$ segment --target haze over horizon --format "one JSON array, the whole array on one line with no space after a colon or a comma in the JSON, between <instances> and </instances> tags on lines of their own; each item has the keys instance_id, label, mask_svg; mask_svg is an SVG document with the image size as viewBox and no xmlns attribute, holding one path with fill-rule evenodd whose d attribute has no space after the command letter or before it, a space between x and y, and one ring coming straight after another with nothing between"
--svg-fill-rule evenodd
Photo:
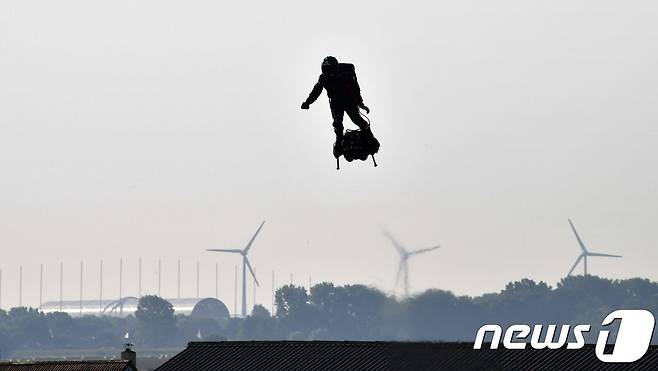
<instances>
[{"instance_id":1,"label":"haze over horizon","mask_svg":"<svg viewBox=\"0 0 658 371\"><path fill-rule=\"evenodd\" d=\"M0 235L3 309L18 304L18 266L24 265L23 305L38 305L39 263L46 264L45 301L59 299L59 262L66 264L64 299L77 300L80 259L85 261L84 298L98 297L98 260L104 259L104 297L118 295L118 258L124 258L124 295L136 295L137 258L143 257L144 293L157 291L157 259L164 261L163 297L176 296L176 261L183 259L183 297L196 295L195 261L201 261L201 296L214 296L214 264L220 265L220 297L233 312L233 274L240 257L204 251L208 248L243 248L262 220L268 220L249 254L261 282L256 301L270 308L271 270L276 270L276 285L287 283L292 271L295 284L325 281L368 284L391 292L398 262L397 253L379 230L383 223L410 250L439 244L443 247L410 261L411 291L439 288L470 295L501 290L507 282L526 277L554 284L566 275L580 251L566 219L571 217L586 245L594 251L622 255L623 259L589 259L588 273L610 278L642 277L658 281L658 227L658 94L657 3L646 1L565 1L549 3L522 0L456 2L336 1L322 11L304 1L243 3L149 1L141 2L46 1L24 2L8 0L0 4ZM331 152L333 131L325 92L307 112L298 108L318 78L321 60L327 54L354 63L374 132L382 144L376 169L368 162L344 163L337 172ZM346 129L355 127L346 117Z\"/></svg>"}]
</instances>

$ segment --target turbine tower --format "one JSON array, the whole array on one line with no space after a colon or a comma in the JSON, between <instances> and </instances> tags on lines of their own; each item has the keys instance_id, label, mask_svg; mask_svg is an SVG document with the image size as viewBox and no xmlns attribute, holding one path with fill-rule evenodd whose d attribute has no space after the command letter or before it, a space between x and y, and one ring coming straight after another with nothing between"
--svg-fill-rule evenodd
<instances>
[{"instance_id":1,"label":"turbine tower","mask_svg":"<svg viewBox=\"0 0 658 371\"><path fill-rule=\"evenodd\" d=\"M578 234L571 220L569 218L568 220L571 228L577 240L581 250L581 253L577 259L569 272L566 276L570 276L573 271L579 263L582 258L583 262L584 270L584 275L587 276L587 258L590 256L606 257L610 257L621 258L621 256L619 255L604 254L600 253L591 252L587 250L584 244Z\"/></svg>"},{"instance_id":2,"label":"turbine tower","mask_svg":"<svg viewBox=\"0 0 658 371\"><path fill-rule=\"evenodd\" d=\"M383 229L383 233L390 241L400 255L400 262L395 281L395 286L394 291L398 286L398 281L399 283L401 273L403 273L404 279L404 288L405 296L409 296L409 280L408 273L409 275L408 261L410 257L414 256L434 250L439 248L441 246L435 246L427 248L410 251L404 247L385 229Z\"/></svg>"},{"instance_id":3,"label":"turbine tower","mask_svg":"<svg viewBox=\"0 0 658 371\"><path fill-rule=\"evenodd\" d=\"M246 289L247 284L246 279L246 268L248 268L253 278L256 285L259 286L259 284L256 278L255 274L247 257L248 252L252 245L256 237L264 225L265 221L263 221L253 236L244 249L207 249L207 251L237 253L242 255L242 303L241 314L243 318L247 316Z\"/></svg>"}]
</instances>

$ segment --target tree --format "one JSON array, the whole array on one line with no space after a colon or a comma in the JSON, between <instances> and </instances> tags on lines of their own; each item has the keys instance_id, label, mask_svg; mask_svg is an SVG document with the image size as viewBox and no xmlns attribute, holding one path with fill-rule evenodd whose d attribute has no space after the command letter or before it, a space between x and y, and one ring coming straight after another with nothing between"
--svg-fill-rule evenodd
<instances>
[{"instance_id":1,"label":"tree","mask_svg":"<svg viewBox=\"0 0 658 371\"><path fill-rule=\"evenodd\" d=\"M138 324L138 339L147 344L159 346L172 343L176 328L176 320L174 316L173 304L155 295L147 295L140 298L137 310L135 314Z\"/></svg>"},{"instance_id":2,"label":"tree","mask_svg":"<svg viewBox=\"0 0 658 371\"><path fill-rule=\"evenodd\" d=\"M432 289L407 299L403 304L405 315L408 321L409 334L412 340L464 340L473 336L478 327L477 323L482 320L482 313L479 306L475 305L470 297L464 296L458 297L449 291Z\"/></svg>"},{"instance_id":3,"label":"tree","mask_svg":"<svg viewBox=\"0 0 658 371\"><path fill-rule=\"evenodd\" d=\"M286 285L277 290L275 297L276 303L276 316L280 324L291 333L295 333L294 339L302 338L312 330L314 329L318 322L319 315L317 310L309 304L309 297L306 290L303 286Z\"/></svg>"},{"instance_id":4,"label":"tree","mask_svg":"<svg viewBox=\"0 0 658 371\"><path fill-rule=\"evenodd\" d=\"M263 306L258 304L253 307L251 315L244 319L240 324L237 335L238 339L247 340L274 340L281 339L282 335L280 334L277 319L271 316L269 311Z\"/></svg>"},{"instance_id":5,"label":"tree","mask_svg":"<svg viewBox=\"0 0 658 371\"><path fill-rule=\"evenodd\" d=\"M549 304L552 297L552 291L550 286L543 282L538 283L529 279L521 279L523 280L508 283L504 289L485 305L488 315L495 317L489 321L498 321L489 323L499 323L503 325L507 325L517 323L534 323L539 324L551 321L553 314ZM538 318L542 318L542 322L537 321Z\"/></svg>"},{"instance_id":6,"label":"tree","mask_svg":"<svg viewBox=\"0 0 658 371\"><path fill-rule=\"evenodd\" d=\"M73 320L69 314L62 312L47 313L45 316L53 345L57 347L67 347L72 340L73 335Z\"/></svg>"},{"instance_id":7,"label":"tree","mask_svg":"<svg viewBox=\"0 0 658 371\"><path fill-rule=\"evenodd\" d=\"M96 348L116 346L124 341L124 336L126 332L133 334L136 326L136 319L132 316L121 318L106 316L96 316L88 315L82 317L72 318L73 323L73 327L72 331L75 337L75 341L78 347L94 347Z\"/></svg>"},{"instance_id":8,"label":"tree","mask_svg":"<svg viewBox=\"0 0 658 371\"><path fill-rule=\"evenodd\" d=\"M122 318L107 316L71 317L64 313L45 314L33 308L14 308L7 312L0 309L0 349L4 357L10 357L12 351L23 349L33 350L65 347L83 349L96 349L121 345L125 332L142 348L174 345L178 346L194 340L218 340L222 339L261 340L295 339L300 340L405 340L472 341L478 328L485 323L496 323L505 327L512 323L541 324L591 324L593 329L584 338L589 342L595 342L603 318L614 309L645 309L658 314L658 283L639 278L614 280L591 276L572 276L563 279L553 288L542 282L525 279L509 283L500 292L484 294L477 297L457 296L448 291L433 289L399 301L376 289L362 285L335 285L327 281L313 286L309 293L301 286L284 286L276 292L277 309L274 318L263 305L255 305L250 315L245 318L228 318L220 321L181 315L175 316L172 304L156 296L146 296L141 299L136 314ZM658 331L651 341L658 344Z\"/></svg>"},{"instance_id":9,"label":"tree","mask_svg":"<svg viewBox=\"0 0 658 371\"><path fill-rule=\"evenodd\" d=\"M210 318L203 318L181 315L176 316L177 326L177 333L175 340L176 345L183 346L190 341L204 341L212 339L223 335L224 330L217 320Z\"/></svg>"},{"instance_id":10,"label":"tree","mask_svg":"<svg viewBox=\"0 0 658 371\"><path fill-rule=\"evenodd\" d=\"M50 342L51 337L49 333L45 316L36 309L23 307L15 307L10 310L3 322L6 327L6 336L13 342L12 347L17 349L22 348L32 349L42 347Z\"/></svg>"},{"instance_id":11,"label":"tree","mask_svg":"<svg viewBox=\"0 0 658 371\"><path fill-rule=\"evenodd\" d=\"M258 318L262 318L266 319L271 317L269 310L267 310L264 306L260 304L255 304L252 310L251 317Z\"/></svg>"},{"instance_id":12,"label":"tree","mask_svg":"<svg viewBox=\"0 0 658 371\"><path fill-rule=\"evenodd\" d=\"M336 287L331 283L323 282L312 287L310 302L318 312L314 326L317 329L324 329L313 336L328 336L340 339L355 339L363 340L376 338L381 328L381 321L384 308L393 301L379 290L362 285L349 285Z\"/></svg>"},{"instance_id":13,"label":"tree","mask_svg":"<svg viewBox=\"0 0 658 371\"><path fill-rule=\"evenodd\" d=\"M283 318L293 316L297 313L304 310L308 305L309 298L305 288L303 286L285 285L277 290L275 295L276 311L276 317Z\"/></svg>"}]
</instances>

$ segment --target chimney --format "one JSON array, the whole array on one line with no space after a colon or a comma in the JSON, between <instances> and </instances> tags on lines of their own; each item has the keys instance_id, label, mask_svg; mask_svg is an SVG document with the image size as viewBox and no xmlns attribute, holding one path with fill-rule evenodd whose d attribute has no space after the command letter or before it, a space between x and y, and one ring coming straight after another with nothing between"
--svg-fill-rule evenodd
<instances>
[{"instance_id":1,"label":"chimney","mask_svg":"<svg viewBox=\"0 0 658 371\"><path fill-rule=\"evenodd\" d=\"M121 360L128 361L130 361L132 366L136 369L137 369L136 362L136 352L135 352L131 349L134 345L131 343L126 343L125 345L124 343L125 349L122 353L121 351Z\"/></svg>"}]
</instances>

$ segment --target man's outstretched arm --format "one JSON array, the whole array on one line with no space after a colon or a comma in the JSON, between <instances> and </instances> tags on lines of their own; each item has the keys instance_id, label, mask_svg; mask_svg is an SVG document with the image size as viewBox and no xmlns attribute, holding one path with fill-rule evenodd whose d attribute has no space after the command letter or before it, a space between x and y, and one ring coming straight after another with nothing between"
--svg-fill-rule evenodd
<instances>
[{"instance_id":1,"label":"man's outstretched arm","mask_svg":"<svg viewBox=\"0 0 658 371\"><path fill-rule=\"evenodd\" d=\"M319 79L318 81L313 88L305 102L303 102L301 108L304 109L308 109L310 105L311 104L316 101L322 92L323 87Z\"/></svg>"}]
</instances>

